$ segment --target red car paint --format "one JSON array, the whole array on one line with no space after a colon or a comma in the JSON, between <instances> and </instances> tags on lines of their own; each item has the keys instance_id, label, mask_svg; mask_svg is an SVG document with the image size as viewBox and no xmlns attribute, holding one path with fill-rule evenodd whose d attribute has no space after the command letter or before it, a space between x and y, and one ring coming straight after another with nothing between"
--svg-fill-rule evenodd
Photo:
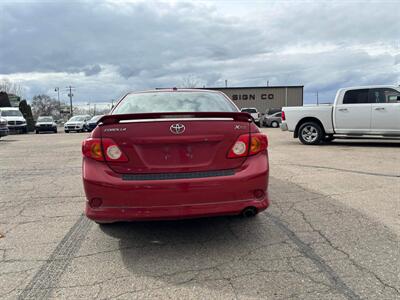
<instances>
[{"instance_id":1,"label":"red car paint","mask_svg":"<svg viewBox=\"0 0 400 300\"><path fill-rule=\"evenodd\" d=\"M247 208L255 208L258 213L269 206L267 187L269 170L266 137L261 134L247 113L231 112L171 112L155 113L113 114L103 117L89 139L83 142L83 180L86 197L86 214L89 218L98 222L173 219L240 214ZM188 90L173 90L174 94ZM245 152L241 153L243 145L247 145ZM161 90L156 93L172 93ZM216 93L202 90L201 93ZM123 98L117 105L124 102Z\"/></svg>"}]
</instances>

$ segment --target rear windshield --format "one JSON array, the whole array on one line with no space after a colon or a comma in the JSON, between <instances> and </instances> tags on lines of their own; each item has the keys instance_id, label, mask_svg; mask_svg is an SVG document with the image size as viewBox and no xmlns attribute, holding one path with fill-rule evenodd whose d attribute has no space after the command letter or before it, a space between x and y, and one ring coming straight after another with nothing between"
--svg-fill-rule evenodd
<instances>
[{"instance_id":1,"label":"rear windshield","mask_svg":"<svg viewBox=\"0 0 400 300\"><path fill-rule=\"evenodd\" d=\"M237 108L227 99L222 94L207 92L156 92L152 93L148 93L128 94L118 105L111 114L151 113L152 112L237 112Z\"/></svg>"},{"instance_id":2,"label":"rear windshield","mask_svg":"<svg viewBox=\"0 0 400 300\"><path fill-rule=\"evenodd\" d=\"M258 110L249 108L248 109L244 109L240 110L243 112L252 113L257 113L257 111Z\"/></svg>"},{"instance_id":3,"label":"rear windshield","mask_svg":"<svg viewBox=\"0 0 400 300\"><path fill-rule=\"evenodd\" d=\"M95 115L97 116L93 116L90 120L92 122L96 122L104 115Z\"/></svg>"},{"instance_id":4,"label":"rear windshield","mask_svg":"<svg viewBox=\"0 0 400 300\"><path fill-rule=\"evenodd\" d=\"M4 111L0 111L0 115L4 117L22 117L22 113L18 110L2 110Z\"/></svg>"}]
</instances>

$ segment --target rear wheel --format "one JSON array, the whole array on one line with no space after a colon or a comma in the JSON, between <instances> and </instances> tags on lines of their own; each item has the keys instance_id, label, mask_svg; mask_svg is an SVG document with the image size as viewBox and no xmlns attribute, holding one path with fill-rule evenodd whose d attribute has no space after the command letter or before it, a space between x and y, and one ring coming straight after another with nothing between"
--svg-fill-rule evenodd
<instances>
[{"instance_id":1,"label":"rear wheel","mask_svg":"<svg viewBox=\"0 0 400 300\"><path fill-rule=\"evenodd\" d=\"M69 130L64 130L65 133L69 133Z\"/></svg>"},{"instance_id":2,"label":"rear wheel","mask_svg":"<svg viewBox=\"0 0 400 300\"><path fill-rule=\"evenodd\" d=\"M274 120L271 124L271 125L273 128L277 128L279 125L279 123L275 121Z\"/></svg>"},{"instance_id":3,"label":"rear wheel","mask_svg":"<svg viewBox=\"0 0 400 300\"><path fill-rule=\"evenodd\" d=\"M39 131L37 130L34 132L37 134L39 134Z\"/></svg>"},{"instance_id":4,"label":"rear wheel","mask_svg":"<svg viewBox=\"0 0 400 300\"><path fill-rule=\"evenodd\" d=\"M302 124L299 129L299 135L298 135L301 142L306 145L316 145L320 143L321 142L324 135L323 131L321 127L321 126L314 122L307 122L303 124Z\"/></svg>"}]
</instances>

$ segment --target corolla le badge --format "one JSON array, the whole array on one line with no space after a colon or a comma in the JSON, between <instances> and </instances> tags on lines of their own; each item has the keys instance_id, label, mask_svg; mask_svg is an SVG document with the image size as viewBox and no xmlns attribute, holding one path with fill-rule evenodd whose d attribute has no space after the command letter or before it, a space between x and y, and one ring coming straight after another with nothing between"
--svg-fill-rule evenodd
<instances>
[{"instance_id":1,"label":"corolla le badge","mask_svg":"<svg viewBox=\"0 0 400 300\"><path fill-rule=\"evenodd\" d=\"M174 134L182 134L185 130L185 126L182 124L174 124L170 126L170 131Z\"/></svg>"}]
</instances>

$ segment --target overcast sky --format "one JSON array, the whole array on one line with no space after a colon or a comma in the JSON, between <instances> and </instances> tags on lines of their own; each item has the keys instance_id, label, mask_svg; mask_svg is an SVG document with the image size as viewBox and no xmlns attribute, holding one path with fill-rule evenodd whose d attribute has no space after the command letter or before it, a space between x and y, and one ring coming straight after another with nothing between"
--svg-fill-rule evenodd
<instances>
[{"instance_id":1,"label":"overcast sky","mask_svg":"<svg viewBox=\"0 0 400 300\"><path fill-rule=\"evenodd\" d=\"M165 1L161 2L137 1L4 1L0 5L0 78L8 78L23 85L28 101L37 93L46 93L56 98L55 87L62 89L69 85L76 87L74 94L77 102L102 102L117 98L127 90L139 90L151 88L180 86L186 78L191 77L201 85L212 87L223 86L226 78L229 86L265 86L268 80L270 85L305 85L305 102L314 102L317 90L322 101L332 100L338 87L372 84L400 84L400 1L361 2L357 1L214 1ZM66 93L61 93L61 99L67 99Z\"/></svg>"}]
</instances>

